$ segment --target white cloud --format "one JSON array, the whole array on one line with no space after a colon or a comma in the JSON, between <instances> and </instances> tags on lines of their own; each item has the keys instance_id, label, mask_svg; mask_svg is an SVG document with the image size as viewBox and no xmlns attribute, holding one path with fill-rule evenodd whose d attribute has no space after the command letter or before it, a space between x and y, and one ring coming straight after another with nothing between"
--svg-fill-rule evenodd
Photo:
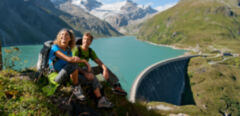
<instances>
[{"instance_id":1,"label":"white cloud","mask_svg":"<svg viewBox=\"0 0 240 116\"><path fill-rule=\"evenodd\" d=\"M152 6L153 4L153 2L150 2L145 5L146 6Z\"/></svg>"},{"instance_id":2,"label":"white cloud","mask_svg":"<svg viewBox=\"0 0 240 116\"><path fill-rule=\"evenodd\" d=\"M118 2L124 1L122 0L96 0L102 3L106 4Z\"/></svg>"},{"instance_id":3,"label":"white cloud","mask_svg":"<svg viewBox=\"0 0 240 116\"><path fill-rule=\"evenodd\" d=\"M144 5L140 5L139 3L138 7L143 8L145 8L149 6L152 6L154 4L151 2L148 3Z\"/></svg>"},{"instance_id":4,"label":"white cloud","mask_svg":"<svg viewBox=\"0 0 240 116\"><path fill-rule=\"evenodd\" d=\"M176 5L178 3L169 3L171 4L162 5L155 8L157 10L160 12L161 12L170 8Z\"/></svg>"}]
</instances>

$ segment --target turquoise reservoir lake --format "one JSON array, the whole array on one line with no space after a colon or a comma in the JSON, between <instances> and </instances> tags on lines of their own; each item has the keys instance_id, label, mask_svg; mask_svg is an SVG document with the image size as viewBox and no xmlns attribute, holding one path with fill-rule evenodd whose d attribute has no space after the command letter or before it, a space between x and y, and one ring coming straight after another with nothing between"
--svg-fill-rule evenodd
<instances>
[{"instance_id":1,"label":"turquoise reservoir lake","mask_svg":"<svg viewBox=\"0 0 240 116\"><path fill-rule=\"evenodd\" d=\"M132 84L137 76L139 75L139 73L149 66L157 62L164 60L182 55L187 51L183 50L178 50L167 47L165 47L154 45L144 42L137 40L136 37L132 36L125 36L123 37L103 38L94 40L91 46L95 51L100 59L119 77L120 82L125 90L129 93L131 88ZM39 52L42 47L42 45L29 45L25 46L15 46L20 49L20 53L19 56L21 60L21 61L17 63L16 69L22 69L28 67L34 67L36 64ZM3 57L6 57L6 53L3 52ZM4 47L3 49L10 48L8 47ZM93 65L97 65L92 62L91 63Z\"/></svg>"}]
</instances>

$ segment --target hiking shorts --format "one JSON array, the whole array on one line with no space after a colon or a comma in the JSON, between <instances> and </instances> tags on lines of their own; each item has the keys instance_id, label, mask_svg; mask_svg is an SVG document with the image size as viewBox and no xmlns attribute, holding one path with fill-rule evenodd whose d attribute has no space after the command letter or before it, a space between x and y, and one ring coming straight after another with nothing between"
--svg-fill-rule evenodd
<instances>
[{"instance_id":1,"label":"hiking shorts","mask_svg":"<svg viewBox=\"0 0 240 116\"><path fill-rule=\"evenodd\" d=\"M94 80L88 80L83 74L79 73L78 77L78 81L79 81L81 85L91 85L92 89L94 90L98 88L101 89L102 87L101 83L100 83L96 77L95 75L93 79Z\"/></svg>"},{"instance_id":2,"label":"hiking shorts","mask_svg":"<svg viewBox=\"0 0 240 116\"><path fill-rule=\"evenodd\" d=\"M53 78L55 82L60 83L58 84L62 84L68 80L69 80L70 76L70 74L74 72L74 71L78 69L78 65L74 63L69 63L65 65L58 73L55 78ZM55 73L57 72L52 72ZM52 74L51 72L50 74Z\"/></svg>"}]
</instances>

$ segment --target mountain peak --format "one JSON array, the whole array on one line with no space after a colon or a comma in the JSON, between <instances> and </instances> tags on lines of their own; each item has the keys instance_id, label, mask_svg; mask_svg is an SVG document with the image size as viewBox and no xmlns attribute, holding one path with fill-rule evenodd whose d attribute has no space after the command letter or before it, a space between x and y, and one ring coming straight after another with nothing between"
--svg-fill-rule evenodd
<instances>
[{"instance_id":1,"label":"mountain peak","mask_svg":"<svg viewBox=\"0 0 240 116\"><path fill-rule=\"evenodd\" d=\"M131 3L135 3L131 0L127 0L124 2Z\"/></svg>"},{"instance_id":2,"label":"mountain peak","mask_svg":"<svg viewBox=\"0 0 240 116\"><path fill-rule=\"evenodd\" d=\"M137 6L137 3L136 3L131 0L126 0L125 2L125 6L126 5L130 4L129 5Z\"/></svg>"},{"instance_id":3,"label":"mountain peak","mask_svg":"<svg viewBox=\"0 0 240 116\"><path fill-rule=\"evenodd\" d=\"M130 11L138 9L138 7L137 3L136 3L131 0L126 0L125 3L120 9L126 11Z\"/></svg>"},{"instance_id":4,"label":"mountain peak","mask_svg":"<svg viewBox=\"0 0 240 116\"><path fill-rule=\"evenodd\" d=\"M152 14L152 13L156 13L158 11L154 9L149 5L148 5L144 7L145 11Z\"/></svg>"},{"instance_id":5,"label":"mountain peak","mask_svg":"<svg viewBox=\"0 0 240 116\"><path fill-rule=\"evenodd\" d=\"M103 3L96 1L98 0L72 0L72 4L79 6L88 11L90 11L103 5L101 4Z\"/></svg>"}]
</instances>

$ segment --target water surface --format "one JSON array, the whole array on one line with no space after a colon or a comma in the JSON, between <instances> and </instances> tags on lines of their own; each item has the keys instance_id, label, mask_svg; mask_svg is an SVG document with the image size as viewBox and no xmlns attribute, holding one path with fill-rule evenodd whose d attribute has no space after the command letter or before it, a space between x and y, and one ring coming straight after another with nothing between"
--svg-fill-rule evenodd
<instances>
[{"instance_id":1,"label":"water surface","mask_svg":"<svg viewBox=\"0 0 240 116\"><path fill-rule=\"evenodd\" d=\"M132 36L125 36L123 37L119 37L99 39L94 40L92 45L91 46L95 51L100 59L119 77L120 82L125 90L129 93L133 82L140 72L142 71L149 66L153 64L162 60L179 56L184 54L185 50L178 50L167 47L158 46L137 40L136 37ZM34 67L36 64L39 52L42 47L42 45L30 45L26 46L15 46L19 48L21 53L19 55L21 62L19 62L15 68L20 69L22 69L28 67ZM6 56L6 53L3 52L3 56ZM91 62L92 65L96 65L94 64ZM5 47L8 48L10 47Z\"/></svg>"}]
</instances>

